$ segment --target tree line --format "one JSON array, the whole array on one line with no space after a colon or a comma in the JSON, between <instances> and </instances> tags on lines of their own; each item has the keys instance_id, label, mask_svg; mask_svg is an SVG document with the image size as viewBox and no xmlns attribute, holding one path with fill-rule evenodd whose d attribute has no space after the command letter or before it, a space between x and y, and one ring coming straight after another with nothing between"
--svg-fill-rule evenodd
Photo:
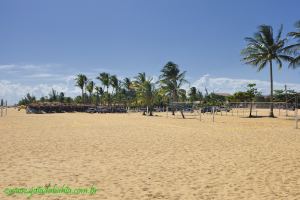
<instances>
[{"instance_id":1,"label":"tree line","mask_svg":"<svg viewBox=\"0 0 300 200\"><path fill-rule=\"evenodd\" d=\"M171 104L174 102L193 102L197 101L203 105L223 105L227 102L250 102L254 101L265 102L271 102L270 111L270 116L273 117L273 102L280 101L286 101L286 95L292 96L297 93L292 90L285 91L281 90L274 90L273 85L273 64L276 63L279 69L283 67L283 62L287 62L289 67L294 69L300 66L300 20L295 25L296 30L288 33L284 38L282 35L283 27L281 26L277 34L274 35L272 26L262 25L258 27L258 31L254 33L253 37L246 37L245 40L247 42L246 46L241 52L243 63L255 66L259 72L267 66L269 66L270 78L270 96L263 96L257 89L255 83L248 84L246 91L239 91L229 96L225 96L214 93L209 93L206 88L204 94L195 87L186 90L182 87L189 82L185 79L186 71L181 71L178 65L170 61L165 64L162 69L158 81L154 81L143 72L131 79L127 77L121 80L115 75L103 72L96 77L97 83L83 74L78 74L75 79L76 85L81 91L81 95L74 98L66 97L63 92L59 93L53 89L47 97L41 97L38 101L34 96L27 94L24 98L20 100L19 105L24 105L34 102L53 102L90 104L112 106L121 105L127 107L148 107L150 111L150 115L152 115L152 111L155 106L163 107ZM174 112L174 106L172 110Z\"/></svg>"}]
</instances>

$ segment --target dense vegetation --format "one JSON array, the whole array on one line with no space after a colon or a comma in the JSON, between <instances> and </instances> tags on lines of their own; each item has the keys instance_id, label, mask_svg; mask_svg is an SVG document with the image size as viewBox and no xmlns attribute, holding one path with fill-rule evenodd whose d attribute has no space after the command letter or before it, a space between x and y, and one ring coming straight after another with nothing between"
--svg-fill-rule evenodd
<instances>
[{"instance_id":1,"label":"dense vegetation","mask_svg":"<svg viewBox=\"0 0 300 200\"><path fill-rule=\"evenodd\" d=\"M59 93L53 89L48 96L42 97L38 100L33 96L28 93L19 103L19 105L25 105L36 102L56 102L65 103L88 104L112 106L119 105L127 107L148 107L151 115L154 106L162 107L169 105L173 105L173 102L197 102L203 105L223 105L229 102L252 102L256 101L263 102L271 102L270 116L273 117L273 101L283 102L288 101L297 93L292 90L285 91L273 89L273 62L277 64L278 68L282 68L284 62L288 62L290 68L294 69L300 66L300 21L296 23L296 31L288 33L283 39L282 33L283 27L280 28L276 36L274 36L272 26L262 25L258 27L258 32L255 33L253 37L249 37L245 38L247 44L246 48L242 50L243 61L256 67L259 71L268 66L270 73L270 96L264 96L257 91L255 83L248 84L246 91L238 91L232 95L228 96L214 93L210 93L205 89L205 94L202 94L196 87L192 87L186 91L183 87L187 82L185 78L186 72L180 70L179 66L172 62L168 62L162 69L158 81L154 82L152 78L147 76L145 73L140 73L135 77L131 79L127 77L121 80L116 76L105 72L99 73L98 77L93 77L99 82L95 82L83 74L78 74L75 79L76 84L81 90L81 95L74 98L68 97L62 92Z\"/></svg>"}]
</instances>

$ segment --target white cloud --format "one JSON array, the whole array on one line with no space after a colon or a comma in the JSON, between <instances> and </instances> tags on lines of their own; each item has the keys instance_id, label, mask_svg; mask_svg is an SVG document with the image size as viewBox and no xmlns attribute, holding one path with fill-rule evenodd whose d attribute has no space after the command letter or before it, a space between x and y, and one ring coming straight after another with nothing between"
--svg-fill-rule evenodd
<instances>
[{"instance_id":1,"label":"white cloud","mask_svg":"<svg viewBox=\"0 0 300 200\"><path fill-rule=\"evenodd\" d=\"M72 97L82 94L79 88L74 86L76 81L74 81L75 75L63 73L58 73L56 74L51 71L47 70L41 66L31 65L16 65L13 64L9 65L0 65L0 70L13 71L21 68L28 73L12 77L4 74L3 77L10 77L10 80L0 80L0 98L7 99L9 104L13 104L16 103L28 93L35 95L38 98L48 95L52 88L60 92L64 92L66 96L70 96ZM204 93L206 87L209 92L233 93L237 91L244 91L248 83L256 83L258 90L265 94L269 94L270 83L267 81L251 79L234 79L226 77L213 77L207 74L201 77L193 83L184 85L183 88L188 90L192 86L194 86ZM274 82L274 89L284 89L284 85L286 84L289 89L293 89L300 92L300 84L295 83L284 83ZM95 80L96 74L92 72L85 72L91 78ZM158 81L158 76L152 76L154 82ZM123 80L123 76L119 76L119 80ZM101 83L96 80L97 85ZM47 67L51 65L43 65Z\"/></svg>"},{"instance_id":2,"label":"white cloud","mask_svg":"<svg viewBox=\"0 0 300 200\"><path fill-rule=\"evenodd\" d=\"M0 70L9 70L15 68L15 65L10 65L12 64L8 65L0 65Z\"/></svg>"},{"instance_id":3,"label":"white cloud","mask_svg":"<svg viewBox=\"0 0 300 200\"><path fill-rule=\"evenodd\" d=\"M5 65L0 65L0 70L7 70L3 72L7 72L11 70L15 71L16 70L23 70L21 71L28 70L39 70L45 68L56 66L58 66L57 64L53 65L49 64L44 65L40 65L24 64L9 64Z\"/></svg>"},{"instance_id":4,"label":"white cloud","mask_svg":"<svg viewBox=\"0 0 300 200\"><path fill-rule=\"evenodd\" d=\"M4 80L2 82L0 79L0 99L2 98L8 101L8 104L14 104L16 103L28 93L29 93L39 98L42 96L47 96L50 92L52 88L59 92L64 92L66 96L71 96L73 97L80 94L80 89L74 86L74 84L70 84L68 81L64 83L54 84L38 84L34 86L22 84Z\"/></svg>"},{"instance_id":5,"label":"white cloud","mask_svg":"<svg viewBox=\"0 0 300 200\"><path fill-rule=\"evenodd\" d=\"M269 94L270 86L270 85L269 81L265 81L252 79L235 79L224 77L220 77L214 78L207 74L201 77L191 85L194 86L203 92L205 91L205 87L207 88L208 92L220 92L231 93L231 94L237 91L244 91L248 83L256 83L258 90L264 94ZM293 89L299 92L300 88L300 84L292 83L284 83L274 82L274 89L284 89L284 85L286 84L289 89Z\"/></svg>"},{"instance_id":6,"label":"white cloud","mask_svg":"<svg viewBox=\"0 0 300 200\"><path fill-rule=\"evenodd\" d=\"M57 75L56 74L44 73L35 73L37 74L26 75L23 77L30 78L50 78L57 77Z\"/></svg>"}]
</instances>

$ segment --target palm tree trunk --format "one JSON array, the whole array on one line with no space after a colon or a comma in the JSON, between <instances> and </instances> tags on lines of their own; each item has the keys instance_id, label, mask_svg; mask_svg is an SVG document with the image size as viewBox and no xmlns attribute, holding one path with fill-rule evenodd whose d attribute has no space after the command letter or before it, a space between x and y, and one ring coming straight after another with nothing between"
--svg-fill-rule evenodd
<instances>
[{"instance_id":1,"label":"palm tree trunk","mask_svg":"<svg viewBox=\"0 0 300 200\"><path fill-rule=\"evenodd\" d=\"M175 115L175 108L174 104L175 98L175 93L173 90L172 99L172 115Z\"/></svg>"},{"instance_id":2,"label":"palm tree trunk","mask_svg":"<svg viewBox=\"0 0 300 200\"><path fill-rule=\"evenodd\" d=\"M107 106L109 106L109 98L108 89L108 85L106 90L107 92Z\"/></svg>"},{"instance_id":3,"label":"palm tree trunk","mask_svg":"<svg viewBox=\"0 0 300 200\"><path fill-rule=\"evenodd\" d=\"M270 90L271 88L270 95L270 105L271 103L270 108L270 115L268 116L273 117L274 117L273 108L274 108L273 101L273 74L272 65L272 61L270 61Z\"/></svg>"}]
</instances>

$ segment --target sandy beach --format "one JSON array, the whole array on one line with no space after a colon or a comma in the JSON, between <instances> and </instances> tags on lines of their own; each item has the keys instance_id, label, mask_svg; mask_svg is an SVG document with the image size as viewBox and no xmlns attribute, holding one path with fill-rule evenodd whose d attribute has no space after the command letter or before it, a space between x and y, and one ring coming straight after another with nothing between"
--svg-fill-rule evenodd
<instances>
[{"instance_id":1,"label":"sandy beach","mask_svg":"<svg viewBox=\"0 0 300 200\"><path fill-rule=\"evenodd\" d=\"M44 186L48 184L67 185L71 187L87 187L94 185L98 190L95 195L34 195L29 199L49 199L53 200L66 199L122 199L126 200L167 199L175 200L222 199L262 199L266 200L283 199L300 199L300 130L295 129L293 120L262 118L252 119L233 116L217 116L214 124L209 116L203 116L202 121L195 119L176 119L163 115L150 117L143 116L139 113L121 114L98 114L74 113L31 115L26 115L24 110L19 112L14 109L9 109L8 116L0 118L0 178L1 199L26 199L25 195L16 194L11 196L6 196L2 190L9 187L29 187Z\"/></svg>"}]
</instances>

